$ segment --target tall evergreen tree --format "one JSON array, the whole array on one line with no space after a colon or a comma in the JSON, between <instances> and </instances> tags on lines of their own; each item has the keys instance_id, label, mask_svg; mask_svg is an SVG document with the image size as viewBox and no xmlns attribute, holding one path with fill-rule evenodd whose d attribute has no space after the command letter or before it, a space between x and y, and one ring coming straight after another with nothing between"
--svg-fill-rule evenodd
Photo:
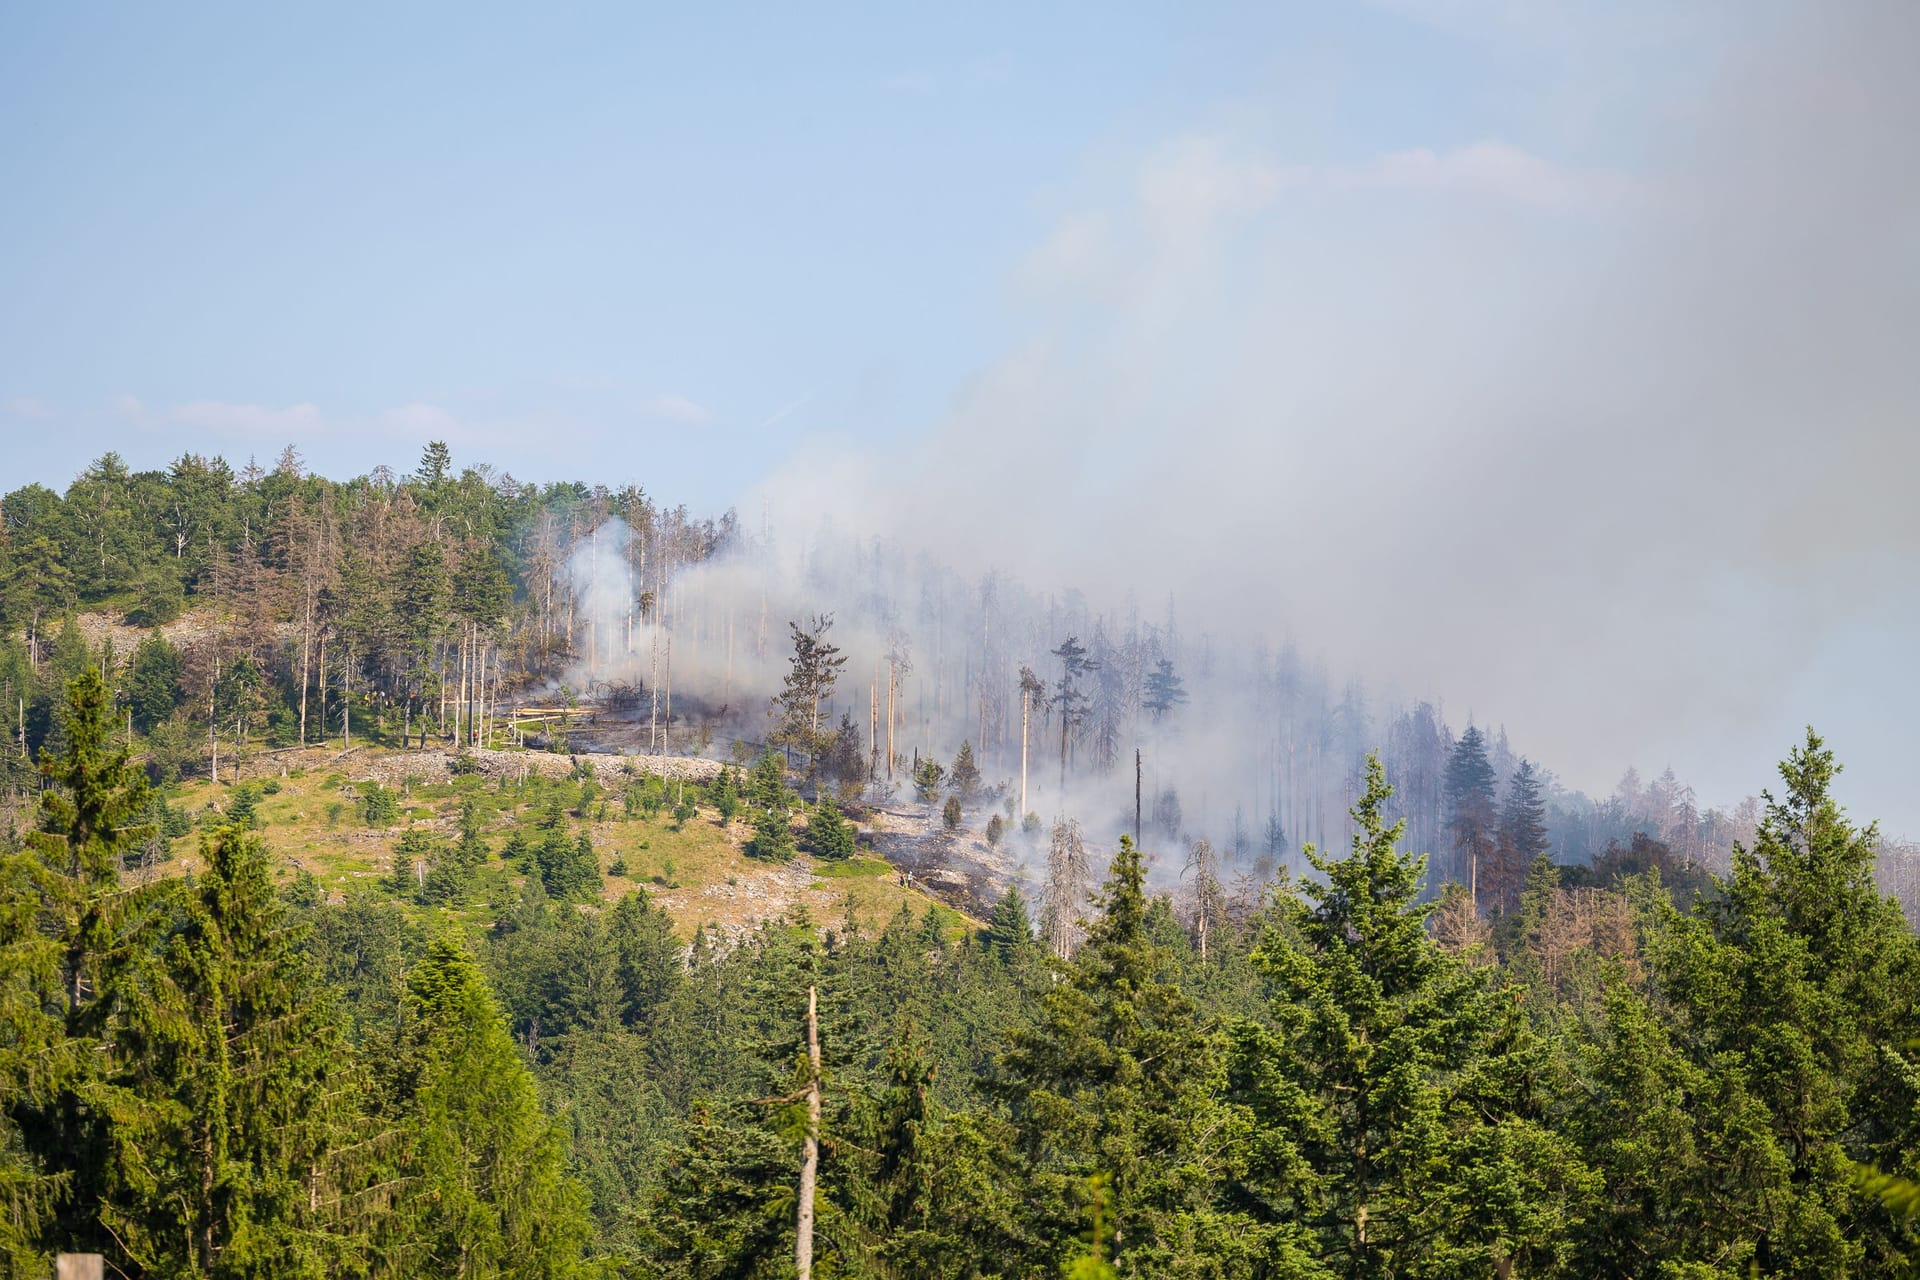
<instances>
[{"instance_id":1,"label":"tall evergreen tree","mask_svg":"<svg viewBox=\"0 0 1920 1280\"><path fill-rule=\"evenodd\" d=\"M382 1274L557 1278L582 1274L582 1250L590 1230L584 1196L568 1174L562 1132L542 1110L533 1080L508 1034L499 1006L471 955L449 935L437 937L409 979L407 1015L382 1108L398 1132L401 1152L395 1174L404 1188L379 1242Z\"/></svg>"},{"instance_id":2,"label":"tall evergreen tree","mask_svg":"<svg viewBox=\"0 0 1920 1280\"><path fill-rule=\"evenodd\" d=\"M272 886L265 853L255 837L228 826L202 840L206 871L178 894L179 919L159 956L162 969L140 976L113 1042L112 1066L97 1101L108 1121L110 1175L98 1211L119 1267L147 1273L231 1277L330 1276L354 1268L358 1223L342 1218L343 1196L352 1189L338 1152L355 1140L354 1110L360 1095L333 1009Z\"/></svg>"},{"instance_id":3,"label":"tall evergreen tree","mask_svg":"<svg viewBox=\"0 0 1920 1280\"><path fill-rule=\"evenodd\" d=\"M1681 1011L1671 1038L1705 1079L1695 1091L1726 1113L1743 1140L1710 1151L1721 1221L1730 1233L1728 1264L1786 1276L1882 1274L1914 1257L1914 1241L1854 1181L1854 1162L1897 1162L1913 1138L1912 1114L1920 1100L1920 1072L1900 1049L1919 1028L1920 946L1894 903L1880 894L1872 878L1878 832L1851 824L1830 793L1839 765L1812 730L1782 765L1783 795L1769 794L1753 849L1737 846L1722 891L1684 916L1668 904L1651 949L1652 973L1666 1004Z\"/></svg>"},{"instance_id":4,"label":"tall evergreen tree","mask_svg":"<svg viewBox=\"0 0 1920 1280\"><path fill-rule=\"evenodd\" d=\"M1216 1274L1217 1259L1237 1252L1239 1237L1212 1205L1213 1187L1230 1173L1241 1116L1218 1099L1221 1063L1189 999L1162 976L1168 958L1149 938L1143 863L1130 838L1123 836L1099 903L1100 915L1063 980L1046 993L1032 1025L1014 1032L993 1088L1009 1109L1027 1182L1031 1274L1056 1273L1081 1225L1088 1178L1104 1174L1112 1180L1115 1264L1123 1276L1160 1277Z\"/></svg>"},{"instance_id":5,"label":"tall evergreen tree","mask_svg":"<svg viewBox=\"0 0 1920 1280\"><path fill-rule=\"evenodd\" d=\"M1537 1051L1510 1003L1495 999L1480 971L1440 949L1427 934L1428 906L1417 901L1425 862L1396 848L1405 825L1383 820L1390 791L1377 756L1369 758L1365 791L1351 814L1356 828L1349 856L1331 859L1308 847L1307 858L1325 880L1303 879L1287 896L1253 960L1271 987L1270 1024L1246 1023L1236 1030L1233 1068L1236 1094L1257 1118L1247 1190L1272 1267L1282 1275L1316 1257L1327 1274L1355 1278L1492 1273L1509 1266L1525 1276L1555 1262L1593 1180L1570 1146L1539 1121Z\"/></svg>"},{"instance_id":6,"label":"tall evergreen tree","mask_svg":"<svg viewBox=\"0 0 1920 1280\"><path fill-rule=\"evenodd\" d=\"M1145 693L1142 704L1156 722L1164 719L1188 699L1183 680L1175 673L1173 662L1165 657L1156 661L1155 669L1147 675Z\"/></svg>"},{"instance_id":7,"label":"tall evergreen tree","mask_svg":"<svg viewBox=\"0 0 1920 1280\"><path fill-rule=\"evenodd\" d=\"M1448 809L1447 832L1452 844L1453 864L1451 877L1468 885L1477 906L1480 902L1479 877L1481 869L1491 862L1497 836L1495 803L1496 799L1496 776L1488 758L1484 736L1478 728L1470 724L1453 748L1447 760L1445 790Z\"/></svg>"},{"instance_id":8,"label":"tall evergreen tree","mask_svg":"<svg viewBox=\"0 0 1920 1280\"><path fill-rule=\"evenodd\" d=\"M45 1207L46 1176L58 1180L60 1215L45 1227L61 1246L105 1250L110 1245L93 1210L113 1186L113 1121L100 1104L108 1063L96 1047L111 1043L120 1013L137 988L133 975L144 963L165 889L124 889L120 877L123 863L150 833L147 782L113 732L111 696L97 669L85 668L68 685L59 752L42 756L41 829L29 838L27 852L8 858L0 953L6 957L9 1016L0 1063L12 1052L15 1076L1 1101L17 1129L22 1157L36 1172L23 1179L23 1205Z\"/></svg>"},{"instance_id":9,"label":"tall evergreen tree","mask_svg":"<svg viewBox=\"0 0 1920 1280\"><path fill-rule=\"evenodd\" d=\"M1021 893L1017 884L1010 884L996 904L989 919L985 935L986 948L1002 962L1011 964L1034 953L1036 945L1032 920L1025 897Z\"/></svg>"},{"instance_id":10,"label":"tall evergreen tree","mask_svg":"<svg viewBox=\"0 0 1920 1280\"><path fill-rule=\"evenodd\" d=\"M1548 850L1549 843L1540 780L1531 762L1523 758L1511 776L1502 810L1485 896L1503 912L1515 906L1529 868Z\"/></svg>"}]
</instances>

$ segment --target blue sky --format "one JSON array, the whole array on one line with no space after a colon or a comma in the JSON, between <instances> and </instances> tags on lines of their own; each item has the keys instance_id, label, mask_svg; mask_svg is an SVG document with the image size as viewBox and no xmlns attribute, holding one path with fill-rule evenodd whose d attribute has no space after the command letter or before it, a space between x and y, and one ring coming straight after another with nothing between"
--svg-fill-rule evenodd
<instances>
[{"instance_id":1,"label":"blue sky","mask_svg":"<svg viewBox=\"0 0 1920 1280\"><path fill-rule=\"evenodd\" d=\"M1295 158L1316 162L1499 135L1532 146L1547 62L1522 63L1445 26L1364 6L1085 6L327 6L10 6L0 21L0 167L12 196L0 204L0 394L15 474L60 481L109 443L151 466L185 446L271 453L287 435L328 470L408 461L425 435L460 422L482 453L524 476L574 475L573 461L517 429L533 423L598 437L612 469L707 506L734 498L743 467L770 467L809 429L882 437L927 425L1010 338L1004 295L1012 267L1048 230L1062 192L1109 157L1227 119L1297 142Z\"/></svg>"},{"instance_id":2,"label":"blue sky","mask_svg":"<svg viewBox=\"0 0 1920 1280\"><path fill-rule=\"evenodd\" d=\"M1909 792L1920 683L1896 657L1920 640L1920 529L1901 479L1919 465L1920 153L1903 132L1920 104L1902 53L1920 40L1913 6L1383 0L1374 4L841 6L6 6L0 16L0 488L65 481L106 448L155 467L186 449L268 460L289 440L330 475L410 465L430 437L527 479L633 480L698 510L790 503L910 538L962 563L1154 599L1173 586L1225 631L1296 637L1332 664L1500 722L1579 786L1673 764L1715 803L1755 790L1801 724L1817 720L1851 760L1850 797L1920 835L1920 800Z\"/></svg>"}]
</instances>

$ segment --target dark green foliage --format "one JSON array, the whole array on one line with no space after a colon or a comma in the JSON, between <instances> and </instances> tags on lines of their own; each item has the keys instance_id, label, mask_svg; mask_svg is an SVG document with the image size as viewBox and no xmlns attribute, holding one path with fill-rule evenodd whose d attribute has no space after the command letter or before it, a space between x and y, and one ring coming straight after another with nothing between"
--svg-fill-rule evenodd
<instances>
[{"instance_id":1,"label":"dark green foliage","mask_svg":"<svg viewBox=\"0 0 1920 1280\"><path fill-rule=\"evenodd\" d=\"M1323 1257L1337 1275L1480 1274L1511 1264L1526 1275L1562 1261L1569 1230L1580 1222L1595 1181L1573 1144L1542 1123L1536 1090L1541 1054L1512 1006L1487 986L1484 974L1443 951L1427 936L1428 907L1417 902L1425 862L1396 849L1403 826L1386 826L1383 815L1390 792L1375 756L1353 815L1357 830L1347 858L1307 855L1324 880L1307 880L1279 903L1279 915L1253 957L1270 990L1270 1025L1243 1023L1234 1036L1234 1091L1257 1124L1246 1179L1257 1204L1299 1206L1292 1212L1259 1211L1260 1237L1274 1264L1305 1256Z\"/></svg>"},{"instance_id":2,"label":"dark green foliage","mask_svg":"<svg viewBox=\"0 0 1920 1280\"><path fill-rule=\"evenodd\" d=\"M1447 759L1446 774L1447 829L1452 843L1452 859L1444 877L1475 886L1482 866L1491 864L1495 846L1497 816L1495 812L1496 776L1487 755L1485 737L1477 727L1469 724Z\"/></svg>"},{"instance_id":3,"label":"dark green foliage","mask_svg":"<svg viewBox=\"0 0 1920 1280\"><path fill-rule=\"evenodd\" d=\"M540 1107L533 1080L512 1043L494 995L469 953L450 936L436 938L408 979L407 1018L380 1099L381 1114L402 1136L394 1173L408 1187L396 1209L379 1227L379 1246L385 1265L393 1274L561 1277L581 1274L580 1252L590 1232L584 1196L566 1173L563 1135Z\"/></svg>"},{"instance_id":4,"label":"dark green foliage","mask_svg":"<svg viewBox=\"0 0 1920 1280\"><path fill-rule=\"evenodd\" d=\"M1013 1032L994 1090L1009 1108L1029 1197L1023 1211L1029 1274L1058 1271L1084 1217L1087 1179L1101 1173L1112 1179L1116 1264L1124 1276L1202 1274L1209 1254L1225 1260L1240 1253L1243 1241L1213 1200L1219 1183L1233 1172L1235 1136L1245 1120L1220 1097L1219 1058L1191 1001L1163 977L1169 958L1147 935L1143 866L1138 851L1124 835L1099 903L1101 914L1062 981L1045 994L1033 1025Z\"/></svg>"},{"instance_id":5,"label":"dark green foliage","mask_svg":"<svg viewBox=\"0 0 1920 1280\"><path fill-rule=\"evenodd\" d=\"M854 826L843 816L830 796L824 796L809 810L806 832L808 850L816 857L829 861L841 861L852 857L856 851L856 834Z\"/></svg>"},{"instance_id":6,"label":"dark green foliage","mask_svg":"<svg viewBox=\"0 0 1920 1280\"><path fill-rule=\"evenodd\" d=\"M963 742L957 753L947 776L948 784L955 797L963 803L971 803L978 798L981 790L981 776L976 764L970 742Z\"/></svg>"},{"instance_id":7,"label":"dark green foliage","mask_svg":"<svg viewBox=\"0 0 1920 1280\"><path fill-rule=\"evenodd\" d=\"M1006 822L999 813L991 815L985 829L985 838L990 848L996 849L1004 837L1006 829Z\"/></svg>"},{"instance_id":8,"label":"dark green foliage","mask_svg":"<svg viewBox=\"0 0 1920 1280\"><path fill-rule=\"evenodd\" d=\"M576 838L570 838L563 820L559 825L548 829L534 851L535 869L547 895L557 900L579 900L596 896L603 882L598 861L588 834L583 831Z\"/></svg>"},{"instance_id":9,"label":"dark green foliage","mask_svg":"<svg viewBox=\"0 0 1920 1280\"><path fill-rule=\"evenodd\" d=\"M1310 851L1314 874L1220 911L1202 963L1189 898L1149 896L1139 853L1123 841L1085 939L1068 964L1042 954L1022 892L1002 892L983 930L955 938L949 910L904 911L875 934L850 914L824 931L803 913L741 933L698 928L688 946L644 891L601 905L595 854L565 814L575 787L527 786L538 819L510 829L502 854L528 874L517 897L486 864L489 797L467 796L453 841L409 826L396 849L404 894L456 907L489 886L487 911L428 913L365 884L340 891L303 871L276 895L262 847L233 821L249 788L235 787L189 878L122 877L182 822L129 765L103 682L81 673L46 754L41 827L23 842L0 830L0 1274L44 1275L52 1249L101 1250L128 1276L629 1275L655 1280L791 1275L805 994L818 992L825 1068L815 1275L862 1279L1059 1276L1453 1280L1481 1276L1686 1280L1903 1275L1920 1252L1909 1206L1920 1141L1920 947L1873 879L1875 838L1832 803L1833 756L1813 736L1789 757L1753 844L1699 894L1668 894L1685 864L1650 840L1573 869L1537 857L1513 907L1489 926L1456 887L1433 914L1420 900L1424 861L1400 851L1382 770L1372 763L1345 858ZM791 849L796 798L774 756L757 766L741 802L767 839ZM804 839L823 859L845 821L826 794L806 812ZM1509 819L1502 842L1524 848L1528 824Z\"/></svg>"},{"instance_id":10,"label":"dark green foliage","mask_svg":"<svg viewBox=\"0 0 1920 1280\"><path fill-rule=\"evenodd\" d=\"M1767 801L1755 846L1737 849L1721 893L1684 913L1662 899L1649 961L1661 1005L1650 1008L1624 991L1609 999L1607 1020L1588 1052L1601 1087L1587 1095L1580 1115L1608 1186L1607 1211L1587 1244L1597 1266L1620 1256L1619 1235L1646 1233L1637 1267L1713 1264L1787 1275L1887 1274L1915 1257L1912 1228L1896 1226L1863 1193L1853 1174L1856 1162L1909 1171L1919 1079L1909 1058L1888 1048L1911 1038L1920 983L1920 949L1894 903L1880 895L1871 877L1877 833L1850 823L1830 795L1837 764L1812 731L1781 767L1784 793ZM1675 1118L1663 1133L1639 1122L1658 1108ZM1700 1228L1683 1233L1658 1226L1692 1214Z\"/></svg>"},{"instance_id":11,"label":"dark green foliage","mask_svg":"<svg viewBox=\"0 0 1920 1280\"><path fill-rule=\"evenodd\" d=\"M136 728L144 735L169 718L178 704L177 686L181 673L180 653L157 633L143 638L134 650L127 686L127 692Z\"/></svg>"},{"instance_id":12,"label":"dark green foliage","mask_svg":"<svg viewBox=\"0 0 1920 1280\"><path fill-rule=\"evenodd\" d=\"M108 1158L114 1123L93 1101L108 1084L111 1064L95 1049L121 1012L124 970L149 944L159 891L122 889L121 866L151 832L142 820L149 807L146 781L113 738L111 697L97 670L85 668L67 684L59 753L43 753L40 825L20 851L0 855L0 1091L0 1208L0 1254L17 1261L44 1247L44 1233L104 1248L106 1235L92 1209L114 1185Z\"/></svg>"},{"instance_id":13,"label":"dark green foliage","mask_svg":"<svg viewBox=\"0 0 1920 1280\"><path fill-rule=\"evenodd\" d=\"M265 825L258 812L261 793L259 786L250 782L243 782L235 785L228 800L225 817L228 823L243 830L259 830Z\"/></svg>"},{"instance_id":14,"label":"dark green foliage","mask_svg":"<svg viewBox=\"0 0 1920 1280\"><path fill-rule=\"evenodd\" d=\"M959 796L950 796L942 806L941 813L943 827L950 832L959 830L963 817L963 813Z\"/></svg>"},{"instance_id":15,"label":"dark green foliage","mask_svg":"<svg viewBox=\"0 0 1920 1280\"><path fill-rule=\"evenodd\" d=\"M676 830L683 828L686 823L693 820L697 815L697 807L693 793L683 786L680 791L679 798L673 811L673 822Z\"/></svg>"},{"instance_id":16,"label":"dark green foliage","mask_svg":"<svg viewBox=\"0 0 1920 1280\"><path fill-rule=\"evenodd\" d=\"M791 814L799 798L786 787L780 757L769 751L761 757L750 780L749 797L753 834L743 848L748 856L765 861L786 862L794 856L796 846L791 827Z\"/></svg>"},{"instance_id":17,"label":"dark green foliage","mask_svg":"<svg viewBox=\"0 0 1920 1280\"><path fill-rule=\"evenodd\" d=\"M784 806L765 808L756 806L753 813L753 833L742 849L748 856L762 861L789 862L797 851L788 811Z\"/></svg>"},{"instance_id":18,"label":"dark green foliage","mask_svg":"<svg viewBox=\"0 0 1920 1280\"><path fill-rule=\"evenodd\" d=\"M1030 956L1036 948L1032 919L1026 900L1016 885L1010 885L995 905L985 935L986 948L1001 962L1010 964Z\"/></svg>"},{"instance_id":19,"label":"dark green foliage","mask_svg":"<svg viewBox=\"0 0 1920 1280\"><path fill-rule=\"evenodd\" d=\"M350 1061L329 1001L272 891L265 854L251 836L230 827L202 842L207 873L184 890L164 948L165 972L139 976L140 997L130 1002L101 1100L109 1120L106 1154L110 1190L98 1210L123 1267L136 1258L152 1271L228 1277L329 1276L352 1260L351 1237L340 1231L341 1149L352 1140L355 1093Z\"/></svg>"},{"instance_id":20,"label":"dark green foliage","mask_svg":"<svg viewBox=\"0 0 1920 1280\"><path fill-rule=\"evenodd\" d=\"M1157 661L1154 669L1147 674L1145 694L1142 705L1157 722L1188 700L1182 678L1175 674L1173 661L1162 657Z\"/></svg>"},{"instance_id":21,"label":"dark green foliage","mask_svg":"<svg viewBox=\"0 0 1920 1280\"><path fill-rule=\"evenodd\" d=\"M709 802L718 812L723 825L731 822L739 813L743 805L740 780L737 770L729 764L722 769L717 779L710 785Z\"/></svg>"},{"instance_id":22,"label":"dark green foliage","mask_svg":"<svg viewBox=\"0 0 1920 1280\"><path fill-rule=\"evenodd\" d=\"M1531 762L1523 759L1510 778L1495 839L1485 898L1504 910L1510 910L1516 903L1522 881L1535 860L1548 853L1548 836L1540 780Z\"/></svg>"},{"instance_id":23,"label":"dark green foliage","mask_svg":"<svg viewBox=\"0 0 1920 1280\"><path fill-rule=\"evenodd\" d=\"M397 821L399 814L399 802L397 794L375 782L366 783L360 797L360 811L363 822L370 827L389 827Z\"/></svg>"}]
</instances>

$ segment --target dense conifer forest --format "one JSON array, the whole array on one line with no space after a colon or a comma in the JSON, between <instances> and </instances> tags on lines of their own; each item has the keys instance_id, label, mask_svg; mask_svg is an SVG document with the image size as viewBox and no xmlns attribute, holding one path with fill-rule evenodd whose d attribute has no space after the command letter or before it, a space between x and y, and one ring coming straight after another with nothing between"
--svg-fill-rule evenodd
<instances>
[{"instance_id":1,"label":"dense conifer forest","mask_svg":"<svg viewBox=\"0 0 1920 1280\"><path fill-rule=\"evenodd\" d=\"M185 455L168 472L134 473L109 454L61 494L28 485L0 507L0 646L8 815L0 857L0 1259L18 1276L48 1275L55 1251L99 1252L120 1276L944 1277L1859 1277L1903 1274L1920 1258L1920 945L1899 903L1912 860L1834 802L1835 756L1811 729L1748 807L1703 811L1672 775L1596 802L1565 789L1486 725L1451 729L1431 701L1380 704L1291 649L1207 634L1202 622L958 575L885 546L811 541L783 595L764 570L772 534L664 508L638 489L523 486L430 448L414 472L335 483L305 473L291 449L271 471ZM627 818L731 832L751 862L893 873L863 844L887 807L923 818L920 871L965 842L1033 854L936 901L903 893L886 919L795 909L739 932L669 913L663 887L609 868L589 833ZM260 826L280 751L424 759L428 742L447 764L445 825L418 809L413 785L358 781L353 802L367 826L399 832L387 875L338 885L271 854ZM621 718L647 765L603 775L583 728L522 732L517 707L575 700ZM478 762L542 755L563 767L514 775ZM665 762L699 755L729 762L668 783Z\"/></svg>"}]
</instances>

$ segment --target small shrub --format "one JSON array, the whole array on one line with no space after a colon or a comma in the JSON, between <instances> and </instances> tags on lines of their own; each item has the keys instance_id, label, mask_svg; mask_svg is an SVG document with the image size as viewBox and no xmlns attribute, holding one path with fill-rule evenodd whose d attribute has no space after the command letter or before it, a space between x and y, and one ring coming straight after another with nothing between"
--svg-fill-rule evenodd
<instances>
[{"instance_id":1,"label":"small shrub","mask_svg":"<svg viewBox=\"0 0 1920 1280\"><path fill-rule=\"evenodd\" d=\"M262 794L269 796L276 795L282 790L281 781L271 778L263 782L260 787Z\"/></svg>"},{"instance_id":2,"label":"small shrub","mask_svg":"<svg viewBox=\"0 0 1920 1280\"><path fill-rule=\"evenodd\" d=\"M1006 824L1000 814L995 813L989 819L985 832L985 838L990 848L996 848L1004 836Z\"/></svg>"},{"instance_id":3,"label":"small shrub","mask_svg":"<svg viewBox=\"0 0 1920 1280\"><path fill-rule=\"evenodd\" d=\"M630 873L628 865L623 856L616 856L607 868L607 875L618 877L628 877Z\"/></svg>"},{"instance_id":4,"label":"small shrub","mask_svg":"<svg viewBox=\"0 0 1920 1280\"><path fill-rule=\"evenodd\" d=\"M194 825L192 818L182 810L171 807L163 796L156 796L152 818L162 839L170 841L191 833Z\"/></svg>"},{"instance_id":5,"label":"small shrub","mask_svg":"<svg viewBox=\"0 0 1920 1280\"><path fill-rule=\"evenodd\" d=\"M244 829L258 829L264 825L258 814L260 791L257 785L246 781L236 786L231 794L227 808L226 821L232 825Z\"/></svg>"},{"instance_id":6,"label":"small shrub","mask_svg":"<svg viewBox=\"0 0 1920 1280\"><path fill-rule=\"evenodd\" d=\"M326 825L330 828L336 827L346 811L346 804L341 801L333 801L327 807L325 815Z\"/></svg>"},{"instance_id":7,"label":"small shrub","mask_svg":"<svg viewBox=\"0 0 1920 1280\"><path fill-rule=\"evenodd\" d=\"M360 798L361 815L365 824L370 827L389 827L397 821L399 814L399 802L396 793L376 783L369 783Z\"/></svg>"},{"instance_id":8,"label":"small shrub","mask_svg":"<svg viewBox=\"0 0 1920 1280\"><path fill-rule=\"evenodd\" d=\"M922 760L914 772L913 779L917 797L923 803L930 803L938 797L945 775L945 769L935 760L928 758Z\"/></svg>"},{"instance_id":9,"label":"small shrub","mask_svg":"<svg viewBox=\"0 0 1920 1280\"><path fill-rule=\"evenodd\" d=\"M297 873L284 891L286 899L291 906L302 910L315 908L324 902L325 896L317 879L312 872L304 869Z\"/></svg>"},{"instance_id":10,"label":"small shrub","mask_svg":"<svg viewBox=\"0 0 1920 1280\"><path fill-rule=\"evenodd\" d=\"M943 825L947 831L955 831L960 827L963 815L961 802L959 796L949 796L942 808L942 819Z\"/></svg>"},{"instance_id":11,"label":"small shrub","mask_svg":"<svg viewBox=\"0 0 1920 1280\"><path fill-rule=\"evenodd\" d=\"M842 816L830 796L821 800L808 815L807 840L810 851L818 858L828 861L841 861L851 858L855 852L855 832L852 824Z\"/></svg>"}]
</instances>

